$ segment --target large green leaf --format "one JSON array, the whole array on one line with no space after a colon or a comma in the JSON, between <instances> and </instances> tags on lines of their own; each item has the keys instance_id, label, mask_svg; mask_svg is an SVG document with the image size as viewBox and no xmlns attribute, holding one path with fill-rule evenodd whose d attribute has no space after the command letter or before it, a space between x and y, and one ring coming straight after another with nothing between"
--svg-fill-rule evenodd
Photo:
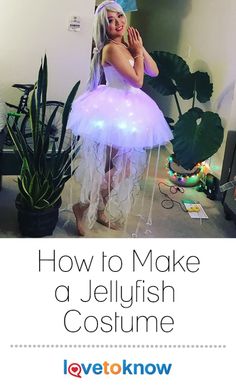
<instances>
[{"instance_id":1,"label":"large green leaf","mask_svg":"<svg viewBox=\"0 0 236 386\"><path fill-rule=\"evenodd\" d=\"M190 73L178 81L177 87L177 91L182 98L186 100L193 98L194 94L195 84L195 80L193 74Z\"/></svg>"},{"instance_id":2,"label":"large green leaf","mask_svg":"<svg viewBox=\"0 0 236 386\"><path fill-rule=\"evenodd\" d=\"M185 61L178 55L163 51L155 51L150 54L155 61L159 69L159 73L158 77L150 78L148 81L151 86L158 92L163 95L172 95L176 93L178 83L190 73L189 67Z\"/></svg>"},{"instance_id":3,"label":"large green leaf","mask_svg":"<svg viewBox=\"0 0 236 386\"><path fill-rule=\"evenodd\" d=\"M195 81L195 89L197 94L197 98L199 102L204 103L210 100L211 97L213 92L213 85L210 81L210 78L208 74L209 73L203 72L198 71L193 74Z\"/></svg>"},{"instance_id":4,"label":"large green leaf","mask_svg":"<svg viewBox=\"0 0 236 386\"><path fill-rule=\"evenodd\" d=\"M223 128L218 114L208 111L204 112L199 109L191 109L180 117L174 128L174 138L172 142L176 159L185 169L192 169L197 163L205 160L212 156L219 148L223 139Z\"/></svg>"},{"instance_id":5,"label":"large green leaf","mask_svg":"<svg viewBox=\"0 0 236 386\"><path fill-rule=\"evenodd\" d=\"M179 94L183 99L187 100L191 98L195 97L195 92L197 98L199 102L204 103L208 101L212 95L213 90L213 86L211 82L210 83L210 78L208 74L205 72L196 71L195 73L190 73L178 81L177 86L177 90Z\"/></svg>"}]
</instances>

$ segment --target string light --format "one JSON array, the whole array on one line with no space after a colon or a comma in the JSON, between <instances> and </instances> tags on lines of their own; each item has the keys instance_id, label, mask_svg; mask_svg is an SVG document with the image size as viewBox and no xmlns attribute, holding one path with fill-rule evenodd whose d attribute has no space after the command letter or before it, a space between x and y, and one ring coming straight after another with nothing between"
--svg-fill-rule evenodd
<instances>
[{"instance_id":1,"label":"string light","mask_svg":"<svg viewBox=\"0 0 236 386\"><path fill-rule=\"evenodd\" d=\"M176 185L189 187L194 186L199 184L200 180L202 174L204 169L204 164L202 163L197 163L196 168L192 173L188 172L184 173L177 172L173 170L171 165L174 161L174 160L173 156L169 156L168 159L168 169L169 178L172 182L176 184Z\"/></svg>"}]
</instances>

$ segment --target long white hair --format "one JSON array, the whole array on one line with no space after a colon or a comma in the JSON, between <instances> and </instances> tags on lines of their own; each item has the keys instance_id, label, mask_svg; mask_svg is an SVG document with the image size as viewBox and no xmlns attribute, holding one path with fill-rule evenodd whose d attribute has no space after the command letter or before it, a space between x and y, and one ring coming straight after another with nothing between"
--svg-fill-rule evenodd
<instances>
[{"instance_id":1,"label":"long white hair","mask_svg":"<svg viewBox=\"0 0 236 386\"><path fill-rule=\"evenodd\" d=\"M101 64L102 50L106 43L108 42L109 38L106 31L109 23L107 16L107 11L117 12L121 13L126 17L124 12L121 6L115 1L110 1L106 0L101 3L97 8L94 16L93 35L93 39L95 46L93 50L93 55L90 68L90 76L88 82L87 89L91 91L95 89L100 83L102 77L103 71Z\"/></svg>"}]
</instances>

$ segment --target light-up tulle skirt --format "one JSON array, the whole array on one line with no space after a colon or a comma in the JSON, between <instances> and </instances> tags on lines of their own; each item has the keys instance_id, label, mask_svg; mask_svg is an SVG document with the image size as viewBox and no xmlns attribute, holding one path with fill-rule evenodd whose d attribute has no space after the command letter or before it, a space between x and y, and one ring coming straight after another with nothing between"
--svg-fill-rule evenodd
<instances>
[{"instance_id":1,"label":"light-up tulle skirt","mask_svg":"<svg viewBox=\"0 0 236 386\"><path fill-rule=\"evenodd\" d=\"M112 145L116 147L131 148L150 148L167 143L172 137L171 131L161 111L155 102L146 94L140 89L131 87L127 89L117 88L104 85L100 85L94 91L85 93L74 102L68 126L75 135L85 136L101 144Z\"/></svg>"},{"instance_id":2,"label":"light-up tulle skirt","mask_svg":"<svg viewBox=\"0 0 236 386\"><path fill-rule=\"evenodd\" d=\"M79 201L83 204L89 204L87 215L88 228L92 228L96 220L98 210L104 210L112 222L124 223L127 218L139 190L139 183L145 170L147 157L145 149L165 144L172 139L172 133L162 113L155 102L140 89L130 87L122 89L100 84L95 90L85 93L74 101L67 126L76 136L80 135L80 146L78 156L78 167L75 175L80 184L80 197ZM107 174L107 158L112 159L112 170Z\"/></svg>"}]
</instances>

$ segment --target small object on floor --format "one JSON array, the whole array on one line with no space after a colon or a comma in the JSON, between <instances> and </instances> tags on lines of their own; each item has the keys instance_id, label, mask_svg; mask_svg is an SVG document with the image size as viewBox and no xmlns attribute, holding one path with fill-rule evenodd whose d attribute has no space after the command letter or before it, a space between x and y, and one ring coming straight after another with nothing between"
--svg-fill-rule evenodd
<instances>
[{"instance_id":1,"label":"small object on floor","mask_svg":"<svg viewBox=\"0 0 236 386\"><path fill-rule=\"evenodd\" d=\"M196 204L196 201L189 199L185 199L181 200L183 204Z\"/></svg>"},{"instance_id":2,"label":"small object on floor","mask_svg":"<svg viewBox=\"0 0 236 386\"><path fill-rule=\"evenodd\" d=\"M213 175L210 173L209 173L205 175L200 179L201 183L197 189L197 190L205 193L207 197L208 198L212 200L216 200L217 196L217 192L219 188L219 182L217 178Z\"/></svg>"},{"instance_id":3,"label":"small object on floor","mask_svg":"<svg viewBox=\"0 0 236 386\"><path fill-rule=\"evenodd\" d=\"M190 205L192 206L189 206L187 210L189 211L187 212L199 212L200 210L199 206L195 205Z\"/></svg>"},{"instance_id":4,"label":"small object on floor","mask_svg":"<svg viewBox=\"0 0 236 386\"><path fill-rule=\"evenodd\" d=\"M163 186L167 187L171 195L172 194L173 195L177 193L184 193L184 189L181 187L173 185L170 185L163 182L158 182L159 192L166 198L161 201L161 206L165 209L171 209L174 207L175 203L179 205L181 209L185 212L187 212L187 211L183 204L184 203L183 200L180 202L170 197L169 194L168 194L161 189L161 186Z\"/></svg>"},{"instance_id":5,"label":"small object on floor","mask_svg":"<svg viewBox=\"0 0 236 386\"><path fill-rule=\"evenodd\" d=\"M207 219L208 217L203 208L201 204L196 204L184 203L185 206L191 218L203 219Z\"/></svg>"}]
</instances>

